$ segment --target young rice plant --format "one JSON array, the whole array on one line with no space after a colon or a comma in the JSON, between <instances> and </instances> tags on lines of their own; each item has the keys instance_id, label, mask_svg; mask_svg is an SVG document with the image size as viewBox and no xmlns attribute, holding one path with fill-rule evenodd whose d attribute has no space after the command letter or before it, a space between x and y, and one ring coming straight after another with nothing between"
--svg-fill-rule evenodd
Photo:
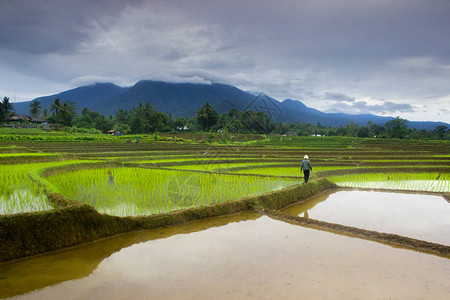
<instances>
[{"instance_id":1,"label":"young rice plant","mask_svg":"<svg viewBox=\"0 0 450 300\"><path fill-rule=\"evenodd\" d=\"M46 177L65 197L83 202L93 206L100 212L121 216L145 215L176 210L186 208L209 205L243 197L250 196L284 188L299 183L296 181L268 179L254 176L237 176L209 173L199 173L158 169L126 168L108 168L80 170Z\"/></svg>"}]
</instances>

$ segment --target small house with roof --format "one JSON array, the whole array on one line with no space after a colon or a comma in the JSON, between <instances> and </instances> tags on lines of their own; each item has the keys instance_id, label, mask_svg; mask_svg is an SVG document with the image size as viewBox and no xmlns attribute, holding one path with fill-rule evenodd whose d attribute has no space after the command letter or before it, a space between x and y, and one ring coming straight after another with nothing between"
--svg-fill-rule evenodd
<instances>
[{"instance_id":1,"label":"small house with roof","mask_svg":"<svg viewBox=\"0 0 450 300\"><path fill-rule=\"evenodd\" d=\"M27 122L34 124L42 124L44 121L32 116L26 115L17 114L13 114L6 120L9 122L16 122L19 124L21 124Z\"/></svg>"},{"instance_id":2,"label":"small house with roof","mask_svg":"<svg viewBox=\"0 0 450 300\"><path fill-rule=\"evenodd\" d=\"M295 136L298 134L294 131L288 131L283 135L286 136Z\"/></svg>"},{"instance_id":3,"label":"small house with roof","mask_svg":"<svg viewBox=\"0 0 450 300\"><path fill-rule=\"evenodd\" d=\"M107 131L107 133L112 135L115 136L121 136L123 135L122 132L121 132L117 130L112 130L114 129Z\"/></svg>"}]
</instances>

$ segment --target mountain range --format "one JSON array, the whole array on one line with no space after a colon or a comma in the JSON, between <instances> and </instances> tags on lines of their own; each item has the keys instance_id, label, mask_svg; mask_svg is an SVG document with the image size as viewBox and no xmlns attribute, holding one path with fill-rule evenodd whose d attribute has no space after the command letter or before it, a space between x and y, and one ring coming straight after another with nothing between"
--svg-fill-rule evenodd
<instances>
[{"instance_id":1,"label":"mountain range","mask_svg":"<svg viewBox=\"0 0 450 300\"><path fill-rule=\"evenodd\" d=\"M198 109L208 101L220 114L227 113L233 108L243 111L249 109L267 113L273 121L280 121L288 123L310 123L315 124L319 123L326 126L336 126L345 125L353 121L359 125L366 125L370 121L375 124L381 125L394 118L378 116L370 114L358 114L354 115L341 113L327 113L308 107L298 100L287 99L280 102L264 94L255 94L241 90L234 86L216 83L210 84L176 83L171 83L159 81L141 80L131 87L120 87L111 83L99 83L83 86L52 95L37 98L30 101L14 103L14 108L17 114L29 114L29 105L31 101L36 100L40 102L42 109L49 109L51 102L57 98L62 100L75 102L78 113L85 107L92 111L96 111L105 115L113 115L120 109L129 110L140 103L150 102L156 110L175 116L194 117ZM429 130L441 125L450 126L449 124L441 122L426 122L408 121L407 125L411 128L424 129Z\"/></svg>"}]
</instances>

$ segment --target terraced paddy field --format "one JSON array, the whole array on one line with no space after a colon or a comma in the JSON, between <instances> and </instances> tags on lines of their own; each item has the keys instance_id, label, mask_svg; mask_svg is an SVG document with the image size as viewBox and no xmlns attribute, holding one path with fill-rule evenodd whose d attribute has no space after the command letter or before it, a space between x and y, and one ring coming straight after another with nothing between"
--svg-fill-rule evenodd
<instances>
[{"instance_id":1,"label":"terraced paddy field","mask_svg":"<svg viewBox=\"0 0 450 300\"><path fill-rule=\"evenodd\" d=\"M107 141L99 142L0 142L0 151L0 296L30 299L50 298L83 299L87 297L176 299L213 298L221 299L264 298L292 298L301 295L307 298L408 298L431 299L443 298L449 291L450 225L449 203L450 143L443 141L413 141L345 138L297 137L264 137L228 144L208 144L185 141L198 139L191 137L181 142L158 142L142 139L137 143ZM313 167L311 181L304 185L300 165L305 154L309 155Z\"/></svg>"},{"instance_id":2,"label":"terraced paddy field","mask_svg":"<svg viewBox=\"0 0 450 300\"><path fill-rule=\"evenodd\" d=\"M233 216L210 219L178 227L131 232L89 245L34 258L3 266L0 272L0 295L4 297L15 296L19 299L121 299L125 298L142 299L298 299L346 299L350 298L373 299L387 298L400 299L445 299L448 294L450 259L403 249L294 225L255 214L246 213Z\"/></svg>"}]
</instances>

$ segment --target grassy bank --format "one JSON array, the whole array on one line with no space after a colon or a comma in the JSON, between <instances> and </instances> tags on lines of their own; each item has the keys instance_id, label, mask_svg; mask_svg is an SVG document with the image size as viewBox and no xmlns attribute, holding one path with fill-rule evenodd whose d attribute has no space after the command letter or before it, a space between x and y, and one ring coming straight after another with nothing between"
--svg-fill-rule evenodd
<instances>
[{"instance_id":1,"label":"grassy bank","mask_svg":"<svg viewBox=\"0 0 450 300\"><path fill-rule=\"evenodd\" d=\"M25 213L0 216L0 261L5 261L46 252L91 241L122 232L139 229L146 229L164 226L178 225L205 218L237 213L259 207L267 209L277 209L307 198L322 191L336 186L323 178L305 185L301 184L281 190L260 195L233 200L223 203L207 206L176 211L167 213L136 217L117 217L99 213L88 205L66 199L58 194L49 194L50 201L58 208L52 210L36 213Z\"/></svg>"}]
</instances>

